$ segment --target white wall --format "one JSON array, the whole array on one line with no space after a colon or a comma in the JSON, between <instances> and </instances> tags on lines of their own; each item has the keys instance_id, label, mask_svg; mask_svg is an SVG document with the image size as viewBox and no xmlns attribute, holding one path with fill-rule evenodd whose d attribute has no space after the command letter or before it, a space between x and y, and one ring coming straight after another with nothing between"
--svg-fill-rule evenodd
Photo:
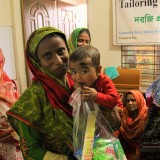
<instances>
[{"instance_id":1,"label":"white wall","mask_svg":"<svg viewBox=\"0 0 160 160\"><path fill-rule=\"evenodd\" d=\"M4 70L11 79L15 80L17 78L16 74L15 59L14 49L13 40L13 28L11 27L4 27L0 26L0 47L2 50L3 54L5 58L5 63L3 68Z\"/></svg>"},{"instance_id":2,"label":"white wall","mask_svg":"<svg viewBox=\"0 0 160 160\"><path fill-rule=\"evenodd\" d=\"M14 47L13 47L15 58L16 73L17 73L15 78L16 78L18 85L19 91L22 93L25 89L27 86L26 72L25 65L24 51L23 40L22 26L21 11L20 0L0 0L0 13L1 11L0 18L0 26L3 27L12 27L13 35L13 43Z\"/></svg>"},{"instance_id":3,"label":"white wall","mask_svg":"<svg viewBox=\"0 0 160 160\"><path fill-rule=\"evenodd\" d=\"M88 0L88 26L91 33L92 41L92 45L94 46L100 51L101 55L101 63L104 69L107 66L114 66L116 67L121 65L121 47L112 45L113 41L113 37L112 16L112 0Z\"/></svg>"},{"instance_id":4,"label":"white wall","mask_svg":"<svg viewBox=\"0 0 160 160\"><path fill-rule=\"evenodd\" d=\"M86 3L86 0L60 0L60 1L68 3L75 5L79 4L83 4Z\"/></svg>"},{"instance_id":5,"label":"white wall","mask_svg":"<svg viewBox=\"0 0 160 160\"><path fill-rule=\"evenodd\" d=\"M10 0L0 0L0 14L1 12L0 17L0 26L11 26L11 15L10 17L11 14L10 9L11 11L10 4Z\"/></svg>"}]
</instances>

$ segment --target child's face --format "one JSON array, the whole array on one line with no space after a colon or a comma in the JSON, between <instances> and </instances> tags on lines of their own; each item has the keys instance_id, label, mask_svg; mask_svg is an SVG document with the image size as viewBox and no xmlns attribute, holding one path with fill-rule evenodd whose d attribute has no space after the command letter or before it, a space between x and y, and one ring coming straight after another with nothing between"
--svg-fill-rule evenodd
<instances>
[{"instance_id":1,"label":"child's face","mask_svg":"<svg viewBox=\"0 0 160 160\"><path fill-rule=\"evenodd\" d=\"M101 71L101 66L95 67L92 63L91 58L85 58L79 61L73 62L72 60L69 64L69 66L71 73L72 78L75 83L75 85L81 87L83 84L83 86L87 86L89 87L93 85Z\"/></svg>"}]
</instances>

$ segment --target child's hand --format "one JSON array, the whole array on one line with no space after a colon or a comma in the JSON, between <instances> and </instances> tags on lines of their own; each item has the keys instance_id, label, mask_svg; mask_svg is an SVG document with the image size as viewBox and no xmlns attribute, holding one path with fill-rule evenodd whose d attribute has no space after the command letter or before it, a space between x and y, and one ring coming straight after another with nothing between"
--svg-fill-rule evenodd
<instances>
[{"instance_id":1,"label":"child's hand","mask_svg":"<svg viewBox=\"0 0 160 160\"><path fill-rule=\"evenodd\" d=\"M82 102L83 101L94 101L97 95L97 91L93 88L88 88L90 87L83 86L81 93Z\"/></svg>"}]
</instances>

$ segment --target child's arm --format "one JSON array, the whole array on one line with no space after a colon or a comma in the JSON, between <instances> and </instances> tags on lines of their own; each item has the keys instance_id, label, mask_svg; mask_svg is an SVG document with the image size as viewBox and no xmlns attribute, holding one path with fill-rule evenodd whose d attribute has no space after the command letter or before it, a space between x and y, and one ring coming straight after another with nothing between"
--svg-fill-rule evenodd
<instances>
[{"instance_id":1,"label":"child's arm","mask_svg":"<svg viewBox=\"0 0 160 160\"><path fill-rule=\"evenodd\" d=\"M102 105L102 106L111 108L115 107L118 103L118 99L120 98L118 93L112 81L106 77L106 79L100 84L96 86L97 94L95 101L98 104Z\"/></svg>"},{"instance_id":2,"label":"child's arm","mask_svg":"<svg viewBox=\"0 0 160 160\"><path fill-rule=\"evenodd\" d=\"M102 94L104 93L97 92L97 96L95 100L96 103L102 105L102 106L111 108L115 107L118 103L118 95L110 94L106 95L108 94Z\"/></svg>"},{"instance_id":3,"label":"child's arm","mask_svg":"<svg viewBox=\"0 0 160 160\"><path fill-rule=\"evenodd\" d=\"M101 105L104 106L112 108L116 106L118 102L118 97L117 92L113 93L115 92L111 91L111 89L110 89L104 93L97 92L94 88L91 88L84 86L81 92L81 97L83 101L95 101L96 103Z\"/></svg>"}]
</instances>

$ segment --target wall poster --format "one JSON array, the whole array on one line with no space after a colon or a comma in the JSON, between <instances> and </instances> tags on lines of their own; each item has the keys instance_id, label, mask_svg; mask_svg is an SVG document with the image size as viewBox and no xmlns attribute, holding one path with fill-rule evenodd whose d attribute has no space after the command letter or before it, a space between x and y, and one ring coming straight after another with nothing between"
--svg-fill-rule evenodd
<instances>
[{"instance_id":1,"label":"wall poster","mask_svg":"<svg viewBox=\"0 0 160 160\"><path fill-rule=\"evenodd\" d=\"M113 29L114 27L113 34L113 44L116 45L156 45L160 44L160 0L113 0Z\"/></svg>"}]
</instances>

